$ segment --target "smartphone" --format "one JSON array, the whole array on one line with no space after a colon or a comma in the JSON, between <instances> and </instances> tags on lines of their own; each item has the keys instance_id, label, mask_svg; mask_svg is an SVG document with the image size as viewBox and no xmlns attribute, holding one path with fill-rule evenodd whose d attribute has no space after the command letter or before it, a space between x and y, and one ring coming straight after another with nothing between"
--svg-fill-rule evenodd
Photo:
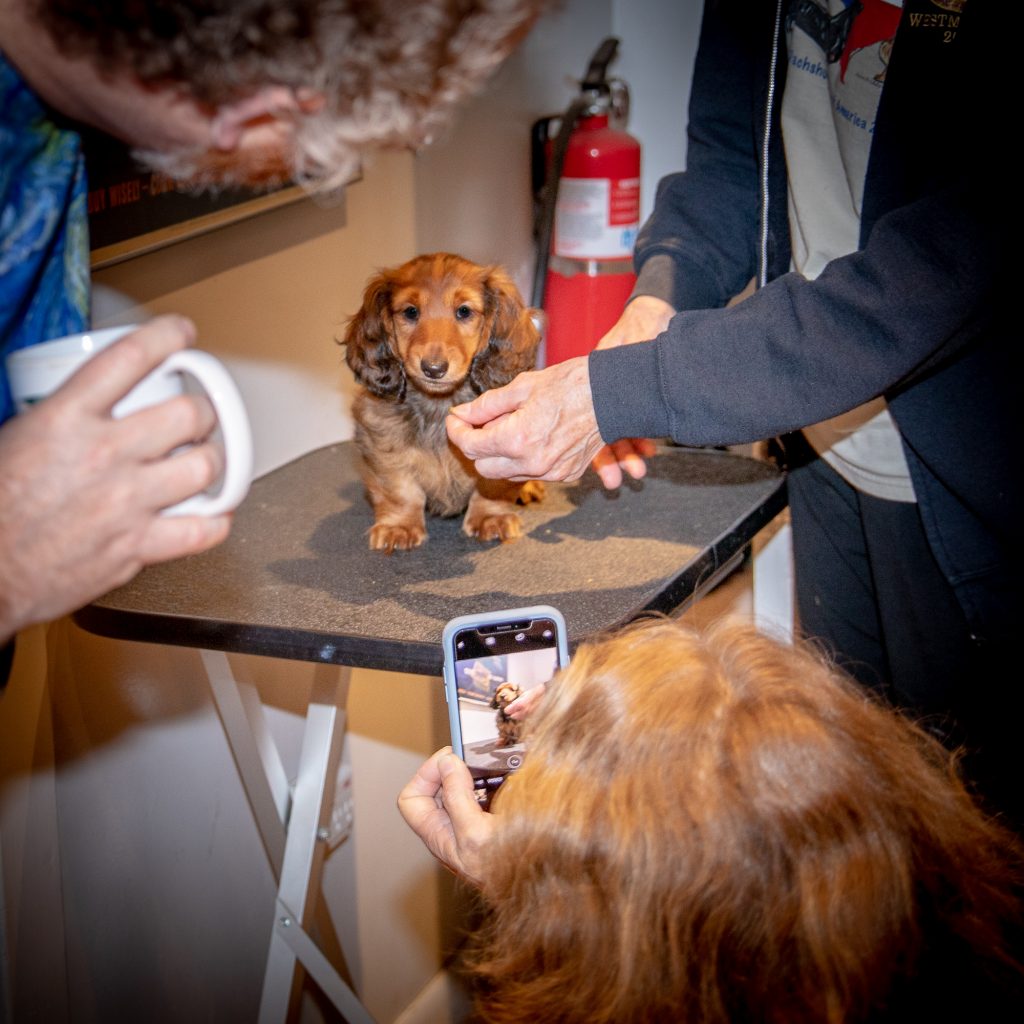
<instances>
[{"instance_id":1,"label":"smartphone","mask_svg":"<svg viewBox=\"0 0 1024 1024\"><path fill-rule=\"evenodd\" d=\"M563 615L551 606L536 606L458 617L447 624L443 632L445 688L453 750L468 764L480 804L488 809L492 797L510 773L522 765L526 752L522 740L522 720L508 715L504 710L516 697L542 695L539 689L569 662L567 634Z\"/></svg>"}]
</instances>

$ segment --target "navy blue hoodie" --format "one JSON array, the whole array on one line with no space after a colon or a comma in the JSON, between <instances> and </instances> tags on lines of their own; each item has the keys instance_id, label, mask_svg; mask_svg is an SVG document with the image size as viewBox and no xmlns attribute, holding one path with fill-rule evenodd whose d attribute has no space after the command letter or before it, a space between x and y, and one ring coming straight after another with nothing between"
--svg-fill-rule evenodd
<instances>
[{"instance_id":1,"label":"navy blue hoodie","mask_svg":"<svg viewBox=\"0 0 1024 1024\"><path fill-rule=\"evenodd\" d=\"M1016 223L1017 168L1007 153L1008 130L1017 120L1009 80L1014 58L1002 41L1015 36L1007 8L982 0L965 0L957 14L935 0L906 0L881 98L865 182L860 251L831 262L814 282L791 273L785 171L779 119L786 64L782 4L707 0L691 96L686 171L661 180L653 214L636 246L637 294L658 295L679 309L666 332L652 342L593 352L588 362L600 433L606 441L632 436L669 437L689 446L739 444L780 435L844 412L883 394L902 438L928 539L979 640L1013 638L1021 620L1021 459L1018 448L1024 402L1015 351L1020 331L1012 316L1015 263L1009 254ZM753 277L764 283L749 299L723 308ZM1002 107L1007 122L997 131L991 125Z\"/></svg>"}]
</instances>

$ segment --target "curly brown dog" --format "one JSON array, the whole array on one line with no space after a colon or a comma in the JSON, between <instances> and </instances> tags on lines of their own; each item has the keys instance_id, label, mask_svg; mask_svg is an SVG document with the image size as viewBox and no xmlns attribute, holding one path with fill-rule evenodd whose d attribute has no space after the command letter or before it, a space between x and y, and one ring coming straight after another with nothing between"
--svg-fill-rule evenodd
<instances>
[{"instance_id":1,"label":"curly brown dog","mask_svg":"<svg viewBox=\"0 0 1024 1024\"><path fill-rule=\"evenodd\" d=\"M491 707L497 709L496 719L498 734L498 747L512 746L520 742L522 731L522 723L508 715L505 710L509 704L521 695L520 687L514 683L504 682L497 687L491 701Z\"/></svg>"},{"instance_id":2,"label":"curly brown dog","mask_svg":"<svg viewBox=\"0 0 1024 1024\"><path fill-rule=\"evenodd\" d=\"M350 320L343 340L348 364L362 388L354 403L355 439L363 458L363 480L376 518L368 536L371 549L390 551L418 547L426 538L425 511L444 517L465 513L463 531L482 540L510 540L522 535L521 521L515 507L543 497L543 485L538 482L515 483L482 479L468 460L449 443L444 423L450 408L509 381L534 365L539 334L514 284L498 266L480 266L452 253L422 255L396 268L383 270L367 283L361 308Z\"/></svg>"}]
</instances>

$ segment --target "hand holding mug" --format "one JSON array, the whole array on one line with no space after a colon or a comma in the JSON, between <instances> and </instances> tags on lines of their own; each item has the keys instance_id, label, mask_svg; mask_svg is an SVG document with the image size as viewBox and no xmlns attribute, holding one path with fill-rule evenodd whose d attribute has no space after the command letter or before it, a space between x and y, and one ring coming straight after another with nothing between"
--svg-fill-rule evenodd
<instances>
[{"instance_id":1,"label":"hand holding mug","mask_svg":"<svg viewBox=\"0 0 1024 1024\"><path fill-rule=\"evenodd\" d=\"M244 404L234 382L223 364L209 353L183 348L173 352L116 400L111 410L114 418L120 419L185 394L184 376L188 375L197 381L213 406L225 450L224 475L216 494L200 493L162 509L165 515L197 514L214 515L233 510L246 495L252 477L253 459L251 432ZM55 392L90 360L125 336L139 330L138 324L76 334L13 352L7 359L8 378L17 409L23 413Z\"/></svg>"},{"instance_id":2,"label":"hand holding mug","mask_svg":"<svg viewBox=\"0 0 1024 1024\"><path fill-rule=\"evenodd\" d=\"M86 356L49 398L29 403L9 359L16 400L25 411L0 429L0 639L33 622L46 621L72 610L129 579L144 565L202 551L224 540L230 526L229 511L245 496L252 473L251 437L240 398L225 371L205 397L181 393L180 381L172 380L183 357L205 355L185 350L195 339L194 325L182 318L165 315L137 329L118 329L116 337L96 331L97 351ZM152 377L157 403L143 406L121 403L142 384L146 393ZM226 472L221 448L209 439L219 421L229 452ZM232 452L228 418L239 420L244 429L233 434L237 444ZM225 484L213 498L200 495L223 475ZM218 392L232 391L238 405L231 411ZM232 475L232 455L239 459Z\"/></svg>"}]
</instances>

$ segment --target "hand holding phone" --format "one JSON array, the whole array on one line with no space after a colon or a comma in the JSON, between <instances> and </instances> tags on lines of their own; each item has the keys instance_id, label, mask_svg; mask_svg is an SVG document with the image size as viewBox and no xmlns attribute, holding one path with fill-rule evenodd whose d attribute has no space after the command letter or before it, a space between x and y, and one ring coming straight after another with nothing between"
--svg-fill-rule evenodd
<instances>
[{"instance_id":1,"label":"hand holding phone","mask_svg":"<svg viewBox=\"0 0 1024 1024\"><path fill-rule=\"evenodd\" d=\"M496 819L484 813L475 794L468 769L448 748L443 748L429 758L404 788L398 798L398 807L404 819L436 858L466 881L479 885L482 877L480 859L492 837Z\"/></svg>"},{"instance_id":2,"label":"hand holding phone","mask_svg":"<svg viewBox=\"0 0 1024 1024\"><path fill-rule=\"evenodd\" d=\"M522 738L524 720L543 694L544 685L569 661L565 620L559 611L547 605L458 617L447 624L443 634L445 690L448 707L453 750L468 764L480 802L484 807L509 773L522 765L526 751Z\"/></svg>"}]
</instances>

